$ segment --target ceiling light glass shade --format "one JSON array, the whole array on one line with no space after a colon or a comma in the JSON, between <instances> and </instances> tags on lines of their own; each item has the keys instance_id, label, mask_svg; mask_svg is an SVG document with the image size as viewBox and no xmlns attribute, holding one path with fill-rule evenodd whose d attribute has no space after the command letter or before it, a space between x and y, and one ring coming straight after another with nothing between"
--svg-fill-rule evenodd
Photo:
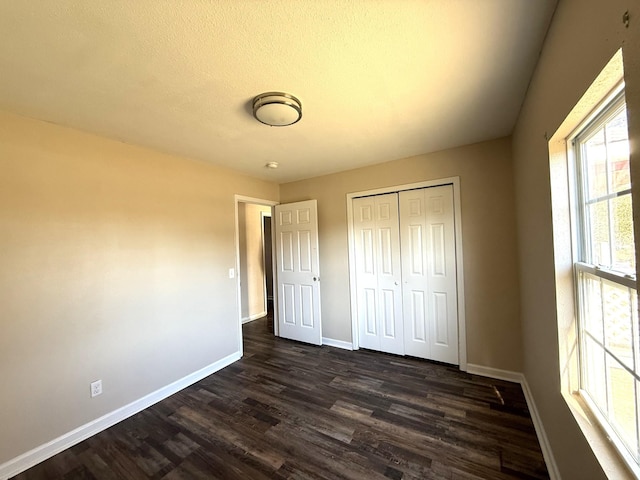
<instances>
[{"instance_id":1,"label":"ceiling light glass shade","mask_svg":"<svg viewBox=\"0 0 640 480\"><path fill-rule=\"evenodd\" d=\"M291 125L299 121L302 116L302 108L300 100L290 94L279 92L268 92L255 97L253 103L253 113L255 118L262 123L272 126L284 126Z\"/></svg>"}]
</instances>

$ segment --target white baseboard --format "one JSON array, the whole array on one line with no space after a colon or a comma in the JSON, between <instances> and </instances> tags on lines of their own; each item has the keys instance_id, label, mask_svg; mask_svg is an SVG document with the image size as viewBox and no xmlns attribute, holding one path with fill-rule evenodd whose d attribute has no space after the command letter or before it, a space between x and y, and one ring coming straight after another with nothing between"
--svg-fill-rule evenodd
<instances>
[{"instance_id":1,"label":"white baseboard","mask_svg":"<svg viewBox=\"0 0 640 480\"><path fill-rule=\"evenodd\" d=\"M353 350L353 346L352 343L333 339L324 337L322 339L322 344L325 345L343 349L348 350Z\"/></svg>"},{"instance_id":2,"label":"white baseboard","mask_svg":"<svg viewBox=\"0 0 640 480\"><path fill-rule=\"evenodd\" d=\"M467 364L467 373L474 374L517 383L521 385L543 455L551 480L562 480L545 431L533 397L525 377L522 373L477 365Z\"/></svg>"},{"instance_id":3,"label":"white baseboard","mask_svg":"<svg viewBox=\"0 0 640 480\"><path fill-rule=\"evenodd\" d=\"M248 317L243 317L241 320L243 324L246 323L250 322L257 319L261 318L267 315L267 313L268 312L264 311L256 314L254 314Z\"/></svg>"},{"instance_id":4,"label":"white baseboard","mask_svg":"<svg viewBox=\"0 0 640 480\"><path fill-rule=\"evenodd\" d=\"M180 379L110 413L77 428L65 434L0 465L0 479L6 479L18 474L76 444L145 409L233 363L241 358L240 352L236 352Z\"/></svg>"},{"instance_id":5,"label":"white baseboard","mask_svg":"<svg viewBox=\"0 0 640 480\"><path fill-rule=\"evenodd\" d=\"M523 391L535 429L541 448L548 471L551 480L562 480L548 439L538 411L526 378L523 376L521 384Z\"/></svg>"},{"instance_id":6,"label":"white baseboard","mask_svg":"<svg viewBox=\"0 0 640 480\"><path fill-rule=\"evenodd\" d=\"M498 379L522 384L524 377L522 373L489 367L468 363L467 366L467 373Z\"/></svg>"}]
</instances>

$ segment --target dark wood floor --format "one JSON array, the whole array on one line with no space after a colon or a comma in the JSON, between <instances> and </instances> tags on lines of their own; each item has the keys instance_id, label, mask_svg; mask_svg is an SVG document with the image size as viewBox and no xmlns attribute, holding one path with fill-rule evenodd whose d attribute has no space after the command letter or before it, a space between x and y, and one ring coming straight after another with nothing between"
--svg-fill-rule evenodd
<instances>
[{"instance_id":1,"label":"dark wood floor","mask_svg":"<svg viewBox=\"0 0 640 480\"><path fill-rule=\"evenodd\" d=\"M236 363L107 430L22 473L16 479L146 479L257 479L278 478L303 479L537 479L549 478L520 385L471 375L441 364L366 351L351 352L328 347L313 347L272 337L266 318L243 326L245 357Z\"/></svg>"}]
</instances>

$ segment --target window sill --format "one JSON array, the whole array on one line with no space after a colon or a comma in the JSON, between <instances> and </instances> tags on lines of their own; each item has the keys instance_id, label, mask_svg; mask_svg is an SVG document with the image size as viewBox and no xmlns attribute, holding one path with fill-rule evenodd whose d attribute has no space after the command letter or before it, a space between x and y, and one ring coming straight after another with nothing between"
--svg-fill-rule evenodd
<instances>
[{"instance_id":1,"label":"window sill","mask_svg":"<svg viewBox=\"0 0 640 480\"><path fill-rule=\"evenodd\" d=\"M624 480L632 480L637 478L627 465L618 452L615 446L611 442L608 436L599 425L595 418L578 394L573 394L563 393L563 396L569 408L601 466L608 478Z\"/></svg>"}]
</instances>

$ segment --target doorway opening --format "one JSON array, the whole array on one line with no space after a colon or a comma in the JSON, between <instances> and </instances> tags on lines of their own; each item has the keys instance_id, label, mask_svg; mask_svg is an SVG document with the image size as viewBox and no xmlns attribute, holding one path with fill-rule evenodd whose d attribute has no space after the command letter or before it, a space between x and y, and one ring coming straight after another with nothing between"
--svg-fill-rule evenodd
<instances>
[{"instance_id":1,"label":"doorway opening","mask_svg":"<svg viewBox=\"0 0 640 480\"><path fill-rule=\"evenodd\" d=\"M237 293L239 317L238 321L239 333L239 352L243 353L242 325L254 321L266 322L270 332L274 332L274 313L275 309L273 291L273 260L271 222L272 208L277 202L236 195L235 200L236 228L236 269Z\"/></svg>"},{"instance_id":2,"label":"doorway opening","mask_svg":"<svg viewBox=\"0 0 640 480\"><path fill-rule=\"evenodd\" d=\"M272 234L272 216L262 213L263 250L264 266L265 294L266 300L267 314L273 315L274 288L273 265Z\"/></svg>"}]
</instances>

